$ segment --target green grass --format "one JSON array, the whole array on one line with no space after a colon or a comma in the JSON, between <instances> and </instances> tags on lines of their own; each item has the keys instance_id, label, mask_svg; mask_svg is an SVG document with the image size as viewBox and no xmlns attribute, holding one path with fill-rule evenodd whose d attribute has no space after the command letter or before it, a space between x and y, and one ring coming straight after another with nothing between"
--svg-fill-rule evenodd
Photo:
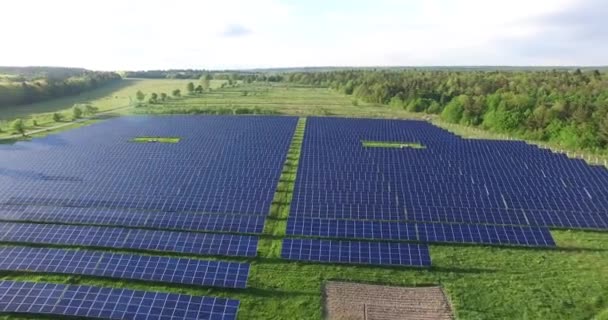
<instances>
[{"instance_id":1,"label":"green grass","mask_svg":"<svg viewBox=\"0 0 608 320\"><path fill-rule=\"evenodd\" d=\"M53 120L53 113L60 113L66 121L72 120L72 107L76 104L89 104L94 107L98 108L99 112L105 112L115 110L118 115L123 115L131 112L131 108L136 106L135 94L140 89L148 98L152 92L159 93L164 92L170 95L174 89L179 89L185 93L187 82L198 82L194 80L171 79L125 79L78 95L26 105L19 105L0 108L0 138L5 137L14 133L10 127L11 121L17 118L24 119L28 130L41 129L59 124ZM218 88L224 81L218 80L211 83L211 88ZM38 122L36 126L32 125L34 120Z\"/></svg>"},{"instance_id":2,"label":"green grass","mask_svg":"<svg viewBox=\"0 0 608 320\"><path fill-rule=\"evenodd\" d=\"M135 142L140 143L177 143L181 140L180 139L179 137L136 137L131 141Z\"/></svg>"},{"instance_id":3,"label":"green grass","mask_svg":"<svg viewBox=\"0 0 608 320\"><path fill-rule=\"evenodd\" d=\"M425 149L426 147L419 143L405 142L396 142L374 141L369 141L363 140L361 144L365 147L378 148L404 148L421 149Z\"/></svg>"},{"instance_id":4,"label":"green grass","mask_svg":"<svg viewBox=\"0 0 608 320\"><path fill-rule=\"evenodd\" d=\"M535 249L504 247L437 245L430 246L433 265L431 269L394 268L327 264L311 264L290 262L280 259L281 240L284 236L306 123L301 119L293 138L259 247L258 257L254 259L228 259L252 263L249 288L245 290L233 290L106 279L80 276L16 273L0 273L2 279L84 284L236 298L241 301L239 319L321 319L323 310L321 289L324 281L339 280L409 286L440 285L444 287L459 319L608 319L608 233L580 231L552 230L558 249ZM316 88L256 85L218 90L198 96L189 96L162 104L131 109L127 112L150 114L175 113L205 113L201 111L220 110L234 114L238 108L271 113L300 115L328 115L362 117L408 118L425 116L383 106L359 102L357 107L352 105L352 97L346 97L325 89ZM451 126L453 131L468 132L463 127ZM12 315L3 318L15 319L20 317ZM163 255L180 256L176 254L157 253Z\"/></svg>"}]
</instances>

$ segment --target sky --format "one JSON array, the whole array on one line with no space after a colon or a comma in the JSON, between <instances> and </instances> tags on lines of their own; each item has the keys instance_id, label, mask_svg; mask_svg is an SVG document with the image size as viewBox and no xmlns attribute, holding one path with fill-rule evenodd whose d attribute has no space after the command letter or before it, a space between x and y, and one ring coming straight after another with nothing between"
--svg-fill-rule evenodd
<instances>
[{"instance_id":1,"label":"sky","mask_svg":"<svg viewBox=\"0 0 608 320\"><path fill-rule=\"evenodd\" d=\"M596 66L608 64L608 1L604 0L297 0L54 0L6 0L2 2L0 65L81 67L97 70L140 70L182 68L203 69L230 69L323 66L469 66L492 65L526 66L535 65L552 66L565 65Z\"/></svg>"}]
</instances>

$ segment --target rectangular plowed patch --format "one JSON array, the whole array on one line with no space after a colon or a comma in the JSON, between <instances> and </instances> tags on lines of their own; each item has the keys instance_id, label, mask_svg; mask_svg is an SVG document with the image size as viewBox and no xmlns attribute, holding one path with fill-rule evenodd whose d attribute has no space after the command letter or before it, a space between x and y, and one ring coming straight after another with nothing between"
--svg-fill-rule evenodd
<instances>
[{"instance_id":1,"label":"rectangular plowed patch","mask_svg":"<svg viewBox=\"0 0 608 320\"><path fill-rule=\"evenodd\" d=\"M441 320L452 319L451 309L443 292L440 287L400 287L341 282L332 282L325 283L325 305L326 319L333 320L396 320L400 319Z\"/></svg>"}]
</instances>

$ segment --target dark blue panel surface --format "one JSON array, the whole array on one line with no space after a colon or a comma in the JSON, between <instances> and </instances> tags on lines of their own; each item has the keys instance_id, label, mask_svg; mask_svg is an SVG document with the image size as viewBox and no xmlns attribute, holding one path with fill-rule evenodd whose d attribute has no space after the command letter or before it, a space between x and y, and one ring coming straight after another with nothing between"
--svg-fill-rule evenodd
<instances>
[{"instance_id":1,"label":"dark blue panel surface","mask_svg":"<svg viewBox=\"0 0 608 320\"><path fill-rule=\"evenodd\" d=\"M7 313L17 313L111 319L224 319L236 319L239 301L230 299L152 292L85 286L27 282L0 281L0 312Z\"/></svg>"},{"instance_id":2,"label":"dark blue panel surface","mask_svg":"<svg viewBox=\"0 0 608 320\"><path fill-rule=\"evenodd\" d=\"M111 119L84 127L0 148L0 204L152 210L170 212L224 213L267 215L270 207L297 121L297 117L237 116L167 116L161 117L134 116ZM182 138L178 143L135 143L130 140L140 136Z\"/></svg>"},{"instance_id":3,"label":"dark blue panel surface","mask_svg":"<svg viewBox=\"0 0 608 320\"><path fill-rule=\"evenodd\" d=\"M197 231L209 231L251 233L262 233L265 219L264 215L237 215L163 212L147 212L143 211L74 207L33 206L35 205L20 206L0 205L0 220L7 221L21 221L72 224L120 226Z\"/></svg>"},{"instance_id":4,"label":"dark blue panel surface","mask_svg":"<svg viewBox=\"0 0 608 320\"><path fill-rule=\"evenodd\" d=\"M257 254L257 248L258 238L254 236L222 234L211 234L133 229L103 227L16 223L0 223L0 241L7 242L66 245L100 247L130 249L174 252L207 255L215 255L253 257Z\"/></svg>"},{"instance_id":5,"label":"dark blue panel surface","mask_svg":"<svg viewBox=\"0 0 608 320\"><path fill-rule=\"evenodd\" d=\"M415 224L409 223L397 223L377 221L345 220L326 219L304 218L290 218L287 223L287 235L296 236L311 236L333 238L375 239L396 240L417 240Z\"/></svg>"},{"instance_id":6,"label":"dark blue panel surface","mask_svg":"<svg viewBox=\"0 0 608 320\"><path fill-rule=\"evenodd\" d=\"M403 243L373 242L332 240L304 239L284 239L282 249L282 258L290 260L330 263L385 265L407 266L418 267L426 267L431 265L430 255L426 245Z\"/></svg>"},{"instance_id":7,"label":"dark blue panel surface","mask_svg":"<svg viewBox=\"0 0 608 320\"><path fill-rule=\"evenodd\" d=\"M249 271L249 264L215 261L205 261L192 259L137 255L93 251L19 247L0 247L0 270L7 271L22 271L86 275L124 279L128 279L208 286L234 288L245 288Z\"/></svg>"}]
</instances>

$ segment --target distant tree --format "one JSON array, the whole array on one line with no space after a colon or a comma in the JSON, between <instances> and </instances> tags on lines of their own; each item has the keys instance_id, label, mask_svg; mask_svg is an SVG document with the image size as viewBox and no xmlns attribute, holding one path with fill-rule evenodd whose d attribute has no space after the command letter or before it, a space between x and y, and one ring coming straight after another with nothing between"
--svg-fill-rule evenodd
<instances>
[{"instance_id":1,"label":"distant tree","mask_svg":"<svg viewBox=\"0 0 608 320\"><path fill-rule=\"evenodd\" d=\"M145 97L145 94L140 90L139 89L136 93L136 98L140 103L144 101Z\"/></svg>"},{"instance_id":2,"label":"distant tree","mask_svg":"<svg viewBox=\"0 0 608 320\"><path fill-rule=\"evenodd\" d=\"M608 113L607 113L600 122L599 125L599 136L603 143L608 144Z\"/></svg>"},{"instance_id":3,"label":"distant tree","mask_svg":"<svg viewBox=\"0 0 608 320\"><path fill-rule=\"evenodd\" d=\"M150 96L149 103L155 104L158 100L158 94L153 92L152 94L151 92L151 98Z\"/></svg>"},{"instance_id":4,"label":"distant tree","mask_svg":"<svg viewBox=\"0 0 608 320\"><path fill-rule=\"evenodd\" d=\"M61 121L63 117L62 114L56 112L56 113L53 114L53 121L58 122L60 122Z\"/></svg>"},{"instance_id":5,"label":"distant tree","mask_svg":"<svg viewBox=\"0 0 608 320\"><path fill-rule=\"evenodd\" d=\"M16 119L12 124L11 126L14 131L22 135L23 136L25 136L25 133L26 129L24 121L21 119Z\"/></svg>"},{"instance_id":6,"label":"distant tree","mask_svg":"<svg viewBox=\"0 0 608 320\"><path fill-rule=\"evenodd\" d=\"M91 116L97 113L98 112L98 108L93 106L89 104L85 104L87 105L84 105L84 114Z\"/></svg>"},{"instance_id":7,"label":"distant tree","mask_svg":"<svg viewBox=\"0 0 608 320\"><path fill-rule=\"evenodd\" d=\"M33 127L37 127L38 125L38 124L37 120L33 119L32 121L32 125Z\"/></svg>"},{"instance_id":8,"label":"distant tree","mask_svg":"<svg viewBox=\"0 0 608 320\"><path fill-rule=\"evenodd\" d=\"M82 117L83 113L82 109L79 107L77 106L72 109L73 120L74 119L80 119Z\"/></svg>"},{"instance_id":9,"label":"distant tree","mask_svg":"<svg viewBox=\"0 0 608 320\"><path fill-rule=\"evenodd\" d=\"M167 97L167 94L163 92L163 93L160 94L160 100L162 101L166 101Z\"/></svg>"},{"instance_id":10,"label":"distant tree","mask_svg":"<svg viewBox=\"0 0 608 320\"><path fill-rule=\"evenodd\" d=\"M187 85L187 88L188 94L192 95L194 93L195 87L193 83L191 82L190 81Z\"/></svg>"},{"instance_id":11,"label":"distant tree","mask_svg":"<svg viewBox=\"0 0 608 320\"><path fill-rule=\"evenodd\" d=\"M199 94L203 93L203 89L202 85L198 85L194 90L195 93Z\"/></svg>"},{"instance_id":12,"label":"distant tree","mask_svg":"<svg viewBox=\"0 0 608 320\"><path fill-rule=\"evenodd\" d=\"M206 76L205 78L201 80L201 84L202 88L204 91L208 91L210 87L210 78L209 80Z\"/></svg>"},{"instance_id":13,"label":"distant tree","mask_svg":"<svg viewBox=\"0 0 608 320\"><path fill-rule=\"evenodd\" d=\"M172 96L175 97L180 97L181 95L181 91L180 89L176 89L172 91Z\"/></svg>"}]
</instances>

